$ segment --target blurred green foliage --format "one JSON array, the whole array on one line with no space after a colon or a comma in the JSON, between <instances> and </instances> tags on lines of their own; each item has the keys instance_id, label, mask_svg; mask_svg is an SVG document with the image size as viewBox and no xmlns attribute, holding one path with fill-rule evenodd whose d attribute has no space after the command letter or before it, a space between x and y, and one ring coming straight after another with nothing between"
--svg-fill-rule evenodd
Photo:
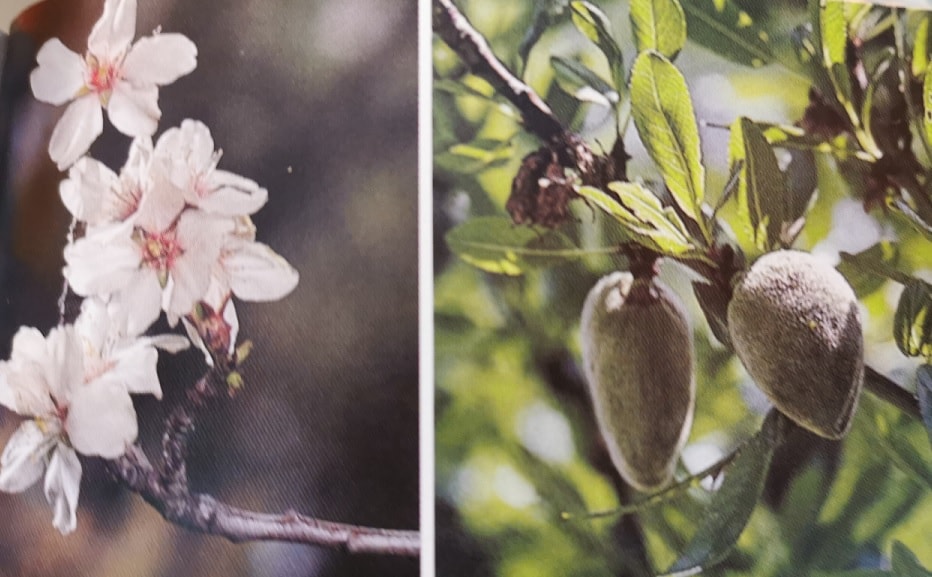
<instances>
[{"instance_id":1,"label":"blurred green foliage","mask_svg":"<svg viewBox=\"0 0 932 577\"><path fill-rule=\"evenodd\" d=\"M543 97L562 121L601 153L622 133L629 153L628 176L656 194L671 176L687 175L672 192L684 215L699 214L703 196L725 223L709 233L727 236L751 258L785 244L822 254L846 253L839 268L855 287L864 309L866 361L914 392L928 330L926 291L916 288L908 306L899 299L906 278L916 283L932 274L932 247L919 217L876 198L869 176L899 116L909 118L920 183L932 180L920 110L899 112L890 91L900 76L885 76L889 67L921 87L928 61L928 14L841 3L820 11L818 2L682 1L682 15L671 2L507 2L464 0L456 3L489 42L495 54ZM435 287L437 495L447 513L437 521L457 535L438 542L439 575L473 575L481 566L503 576L658 574L675 565L691 542L735 527L709 525L709 513L723 508L711 478L631 517L578 518L586 512L611 509L640 498L622 485L606 459L579 369L578 319L586 293L601 275L628 266L616 246L628 239L681 256L670 242L613 217L595 189L570 205L574 217L555 230L509 226L505 205L522 158L541 145L521 127L519 114L484 81L470 74L454 52L435 36L433 46L436 227L449 234L449 245L438 246ZM932 447L923 423L865 392L848 438L836 444L798 433L775 451L763 491L734 549L704 575L928 575L932 562ZM768 405L735 357L715 339L690 287L696 273L666 258L661 277L687 302L694 323L698 409L677 478L688 477L752 438L761 427ZM678 127L668 135L697 148L694 154L670 161L640 141L627 81L639 49L655 49L652 73L666 78L668 100L682 73L693 103L685 114L676 101L658 113L681 123L696 109L701 153L688 128ZM828 135L804 120L814 107L808 89L815 86L851 131ZM846 34L859 39L867 92L847 68ZM659 13L684 21L689 33L686 44L655 33L669 25L651 20ZM804 214L805 226L791 234L772 220L791 223ZM741 178L728 199L721 192L734 174ZM484 562L457 563L467 549ZM659 212L639 195L660 230Z\"/></svg>"}]
</instances>

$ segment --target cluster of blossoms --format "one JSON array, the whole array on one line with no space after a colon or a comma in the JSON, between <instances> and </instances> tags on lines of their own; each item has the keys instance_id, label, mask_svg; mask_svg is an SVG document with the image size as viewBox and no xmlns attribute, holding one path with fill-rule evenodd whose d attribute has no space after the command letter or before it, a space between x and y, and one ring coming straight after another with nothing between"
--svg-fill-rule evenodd
<instances>
[{"instance_id":1,"label":"cluster of blossoms","mask_svg":"<svg viewBox=\"0 0 932 577\"><path fill-rule=\"evenodd\" d=\"M137 421L130 394L162 395L156 368L158 350L175 352L188 348L189 340L204 351L209 364L217 343L205 343L204 326L220 327L224 349L232 352L239 326L231 295L246 301L276 301L291 292L298 282L298 272L266 245L256 242L251 216L267 202L268 192L251 180L217 168L221 156L206 125L189 119L152 140L159 123L158 88L192 72L196 65L197 47L183 35L158 33L135 41L136 0L106 0L103 15L92 30L85 56L78 55L53 38L40 49L30 82L36 99L56 105L70 103L52 133L49 155L68 176L60 185L61 198L83 234L66 245L64 276L72 291L85 299L74 324L55 327L45 337L35 328L22 327L14 337L10 361L0 362L0 404L28 418L11 437L0 459L0 490L19 493L43 477L46 497L54 510L54 524L63 534L74 530L82 466L76 454L116 459L137 439ZM103 109L116 129L132 138L127 161L118 174L86 153L103 130ZM172 328L181 320L188 335L143 336L164 311Z\"/></svg>"}]
</instances>

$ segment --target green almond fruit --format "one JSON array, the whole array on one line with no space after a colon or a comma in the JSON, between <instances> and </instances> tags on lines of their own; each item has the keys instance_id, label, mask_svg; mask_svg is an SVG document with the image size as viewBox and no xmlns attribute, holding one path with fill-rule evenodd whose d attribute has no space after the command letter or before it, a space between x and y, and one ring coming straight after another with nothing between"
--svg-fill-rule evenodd
<instances>
[{"instance_id":1,"label":"green almond fruit","mask_svg":"<svg viewBox=\"0 0 932 577\"><path fill-rule=\"evenodd\" d=\"M728 309L729 332L736 352L749 374L779 410L803 428L828 439L840 439L849 431L863 384L864 375L862 321L855 293L844 277L829 265L804 252L789 250L781 250L761 256L738 282Z\"/></svg>"},{"instance_id":2,"label":"green almond fruit","mask_svg":"<svg viewBox=\"0 0 932 577\"><path fill-rule=\"evenodd\" d=\"M683 306L676 294L658 280L634 278L630 273L617 272L602 278L589 292L583 308L581 323L581 338L584 368L599 426L612 460L623 479L637 490L648 492L662 488L671 481L679 454L688 437L692 422L695 402L692 332Z\"/></svg>"}]
</instances>

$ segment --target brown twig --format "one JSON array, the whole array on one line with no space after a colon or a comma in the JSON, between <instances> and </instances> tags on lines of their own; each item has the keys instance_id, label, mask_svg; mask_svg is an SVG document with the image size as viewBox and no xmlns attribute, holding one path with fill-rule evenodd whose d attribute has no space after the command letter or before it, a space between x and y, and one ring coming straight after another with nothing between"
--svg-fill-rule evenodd
<instances>
[{"instance_id":1,"label":"brown twig","mask_svg":"<svg viewBox=\"0 0 932 577\"><path fill-rule=\"evenodd\" d=\"M905 413L917 419L921 419L921 414L917 398L911 393L869 366L865 366L864 387L876 396L888 403L898 408Z\"/></svg>"},{"instance_id":2,"label":"brown twig","mask_svg":"<svg viewBox=\"0 0 932 577\"><path fill-rule=\"evenodd\" d=\"M185 402L174 408L166 422L162 443L162 461L158 467L153 465L139 445L133 445L122 457L109 462L110 470L130 490L138 494L167 520L192 531L224 537L235 543L250 541L280 541L344 549L348 552L417 557L420 553L420 536L418 531L380 529L320 520L290 511L283 514L260 513L227 505L209 495L190 492L186 471L187 444L194 429L194 418L198 412L223 396L226 387L219 370L210 370L189 389Z\"/></svg>"},{"instance_id":3,"label":"brown twig","mask_svg":"<svg viewBox=\"0 0 932 577\"><path fill-rule=\"evenodd\" d=\"M565 129L549 107L535 91L511 72L495 55L484 38L450 0L433 0L433 30L450 48L454 50L473 73L490 83L496 91L512 103L521 114L525 127L556 152L564 166L577 170L584 179L596 171L594 155L586 143L576 134Z\"/></svg>"}]
</instances>

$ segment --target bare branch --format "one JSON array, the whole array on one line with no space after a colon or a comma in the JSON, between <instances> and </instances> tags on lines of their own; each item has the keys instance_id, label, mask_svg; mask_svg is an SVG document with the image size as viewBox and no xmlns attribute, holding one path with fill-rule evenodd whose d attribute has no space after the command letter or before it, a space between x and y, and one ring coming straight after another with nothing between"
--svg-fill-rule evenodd
<instances>
[{"instance_id":1,"label":"bare branch","mask_svg":"<svg viewBox=\"0 0 932 577\"><path fill-rule=\"evenodd\" d=\"M210 403L222 397L226 386L217 370L210 370L189 389L186 401L174 409L167 420L162 441L162 464L157 468L151 463L140 446L134 445L121 457L108 463L111 471L127 488L138 494L167 520L192 531L223 537L235 543L250 541L281 541L343 549L348 552L417 557L420 553L420 536L418 531L394 530L368 527L324 521L290 511L283 514L260 513L227 505L209 495L190 492L186 472L187 443L194 430L194 416Z\"/></svg>"},{"instance_id":2,"label":"bare branch","mask_svg":"<svg viewBox=\"0 0 932 577\"><path fill-rule=\"evenodd\" d=\"M518 78L495 56L484 37L476 30L450 0L433 0L433 31L452 49L457 53L473 73L487 81L520 111L526 128L557 152L563 165L576 170L585 178L596 171L594 155L586 143L576 134L565 129L548 106L533 89Z\"/></svg>"}]
</instances>

